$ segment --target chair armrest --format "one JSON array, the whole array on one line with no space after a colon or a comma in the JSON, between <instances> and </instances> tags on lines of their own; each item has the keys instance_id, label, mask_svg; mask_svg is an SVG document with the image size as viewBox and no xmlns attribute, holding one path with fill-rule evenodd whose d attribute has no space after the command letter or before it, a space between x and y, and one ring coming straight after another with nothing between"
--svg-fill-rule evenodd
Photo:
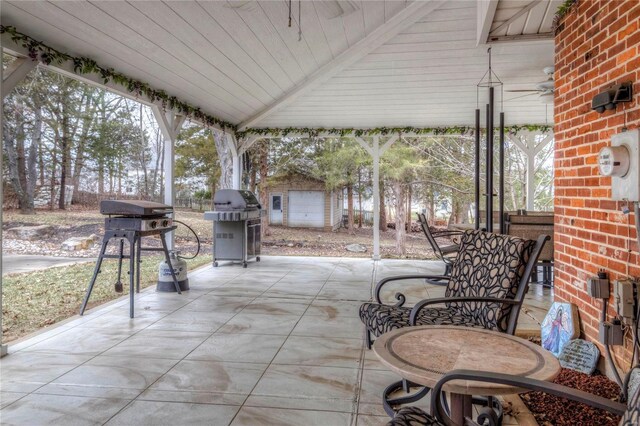
<instances>
[{"instance_id":1,"label":"chair armrest","mask_svg":"<svg viewBox=\"0 0 640 426\"><path fill-rule=\"evenodd\" d=\"M452 380L469 380L492 383L502 384L532 391L538 391L559 397L586 404L593 407L602 409L614 414L622 416L627 409L626 404L615 402L611 400L569 387L545 381L527 378L519 376L500 373L485 372L470 370L453 370L442 377L433 388L431 398L431 404L432 410L437 419L446 424L451 424L446 413L441 404L440 394L444 384Z\"/></svg>"},{"instance_id":2,"label":"chair armrest","mask_svg":"<svg viewBox=\"0 0 640 426\"><path fill-rule=\"evenodd\" d=\"M457 235L461 235L465 233L463 231L449 230L443 230L441 231L433 231L430 233L434 236L438 236Z\"/></svg>"},{"instance_id":3,"label":"chair armrest","mask_svg":"<svg viewBox=\"0 0 640 426\"><path fill-rule=\"evenodd\" d=\"M484 297L445 297L443 298L436 298L426 299L419 302L412 308L409 322L412 326L416 325L416 320L419 312L427 306L429 305L446 303L457 302L474 302L495 303L516 305L522 303L512 299Z\"/></svg>"},{"instance_id":4,"label":"chair armrest","mask_svg":"<svg viewBox=\"0 0 640 426\"><path fill-rule=\"evenodd\" d=\"M393 276L385 278L379 281L375 289L375 297L378 304L383 304L380 297L380 294L383 286L389 282L396 281L412 279L428 279L433 281L432 284L439 284L438 281L446 281L440 284L446 285L450 277L446 276L434 275L402 275L400 276ZM405 297L400 293L396 293L395 297L398 302L395 306L400 307L405 303Z\"/></svg>"}]
</instances>

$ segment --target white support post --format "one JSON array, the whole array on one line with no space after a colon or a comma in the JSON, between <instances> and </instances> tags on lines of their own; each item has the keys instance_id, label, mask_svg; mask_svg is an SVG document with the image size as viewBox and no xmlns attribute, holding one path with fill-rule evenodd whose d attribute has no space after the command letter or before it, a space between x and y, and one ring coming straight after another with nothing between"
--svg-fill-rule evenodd
<instances>
[{"instance_id":1,"label":"white support post","mask_svg":"<svg viewBox=\"0 0 640 426\"><path fill-rule=\"evenodd\" d=\"M374 261L380 260L380 184L379 180L380 178L379 174L380 164L380 154L379 137L374 135L373 140L373 144L371 152L373 160L373 255L372 257Z\"/></svg>"},{"instance_id":2,"label":"white support post","mask_svg":"<svg viewBox=\"0 0 640 426\"><path fill-rule=\"evenodd\" d=\"M526 151L527 161L527 167L526 171L527 175L526 188L526 209L529 211L534 211L535 209L534 201L535 197L535 150L528 146Z\"/></svg>"},{"instance_id":3,"label":"white support post","mask_svg":"<svg viewBox=\"0 0 640 426\"><path fill-rule=\"evenodd\" d=\"M175 164L175 143L179 132L184 122L185 117L177 114L172 111L162 111L157 105L153 105L152 110L161 130L165 140L164 153L164 203L173 206L175 201L174 168ZM167 246L171 251L174 247L174 232L167 233Z\"/></svg>"},{"instance_id":4,"label":"white support post","mask_svg":"<svg viewBox=\"0 0 640 426\"><path fill-rule=\"evenodd\" d=\"M525 155L527 160L526 169L526 181L525 185L526 199L526 210L531 211L535 211L535 163L536 155L547 145L555 139L552 133L548 135L536 146L536 133L528 133L523 135L526 143L524 143L516 137L516 138L508 137L508 140L520 149Z\"/></svg>"},{"instance_id":5,"label":"white support post","mask_svg":"<svg viewBox=\"0 0 640 426\"><path fill-rule=\"evenodd\" d=\"M3 87L2 92L2 99L9 95L14 88L26 77L29 72L37 67L38 62L27 58L17 58L11 63L3 73L2 82Z\"/></svg>"},{"instance_id":6,"label":"white support post","mask_svg":"<svg viewBox=\"0 0 640 426\"><path fill-rule=\"evenodd\" d=\"M380 178L379 174L380 168L380 157L399 139L399 135L394 135L387 140L381 148L380 143L380 136L373 136L373 145L368 144L362 137L355 137L356 142L371 155L373 162L373 251L372 260L380 260Z\"/></svg>"},{"instance_id":7,"label":"white support post","mask_svg":"<svg viewBox=\"0 0 640 426\"><path fill-rule=\"evenodd\" d=\"M232 189L242 189L242 165L241 156L242 152L238 148L238 142L234 134L226 134L226 142L232 154Z\"/></svg>"},{"instance_id":8,"label":"white support post","mask_svg":"<svg viewBox=\"0 0 640 426\"><path fill-rule=\"evenodd\" d=\"M0 95L3 100L7 93L5 85L3 66L0 66ZM0 333L0 357L7 355L7 345L1 343L2 338ZM4 176L3 171L3 149L0 149L0 176ZM2 297L4 281L0 279L0 306L2 306ZM0 109L0 129L3 129L3 109ZM3 200L3 185L0 185L0 200ZM0 228L2 225L3 220L2 211L0 208ZM0 315L0 330L2 330L2 315ZM0 250L0 265L2 264L2 253ZM2 146L4 146L3 136L0 137L0 141L2 141ZM2 242L2 236L0 232L0 246ZM2 272L2 267L0 266L0 277ZM2 52L1 46L0 48L0 52ZM4 135L4 132L1 133Z\"/></svg>"}]
</instances>

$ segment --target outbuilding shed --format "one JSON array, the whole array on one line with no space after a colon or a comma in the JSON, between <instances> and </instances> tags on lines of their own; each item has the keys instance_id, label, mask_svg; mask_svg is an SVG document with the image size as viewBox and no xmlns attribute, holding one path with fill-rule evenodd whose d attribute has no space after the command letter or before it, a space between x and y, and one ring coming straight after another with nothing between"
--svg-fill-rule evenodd
<instances>
[{"instance_id":1,"label":"outbuilding shed","mask_svg":"<svg viewBox=\"0 0 640 426\"><path fill-rule=\"evenodd\" d=\"M343 200L342 191L338 190L328 191L324 181L298 172L292 172L272 177L269 184L269 194L268 215L270 224L292 227L322 228L326 231L336 230L340 225L343 212Z\"/></svg>"}]
</instances>

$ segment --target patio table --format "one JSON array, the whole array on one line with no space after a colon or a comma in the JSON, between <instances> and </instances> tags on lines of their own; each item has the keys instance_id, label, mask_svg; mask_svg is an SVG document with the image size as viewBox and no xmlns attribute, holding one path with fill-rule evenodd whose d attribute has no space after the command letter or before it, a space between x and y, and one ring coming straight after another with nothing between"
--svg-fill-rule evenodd
<instances>
[{"instance_id":1,"label":"patio table","mask_svg":"<svg viewBox=\"0 0 640 426\"><path fill-rule=\"evenodd\" d=\"M510 374L541 380L552 380L560 371L560 364L552 354L541 347L526 340L508 334L477 328L454 326L416 326L398 329L384 334L376 340L373 346L374 351L384 365L404 378L414 383L431 388L449 371L459 369L467 369ZM457 380L444 384L443 391L450 393L451 409L451 419L455 424L464 425L464 418L472 416L472 395L492 396L517 393L523 390L511 386L464 380Z\"/></svg>"}]
</instances>

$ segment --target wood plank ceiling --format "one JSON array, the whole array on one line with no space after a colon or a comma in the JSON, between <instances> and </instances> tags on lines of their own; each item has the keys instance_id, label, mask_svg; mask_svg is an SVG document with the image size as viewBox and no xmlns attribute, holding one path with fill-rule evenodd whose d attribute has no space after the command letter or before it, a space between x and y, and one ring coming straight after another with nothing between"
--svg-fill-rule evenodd
<instances>
[{"instance_id":1,"label":"wood plank ceiling","mask_svg":"<svg viewBox=\"0 0 640 426\"><path fill-rule=\"evenodd\" d=\"M270 1L20 1L2 1L1 22L73 55L87 56L130 76L144 81L225 120L239 124L283 97L297 85L303 84L317 69L327 64L403 10L410 2L398 1L302 2L300 12L302 35L298 41L298 2L293 2L293 26L287 27L289 1L284 0ZM475 0L457 0L447 2L327 81L256 123L253 127L316 127L437 126L472 124L476 102L476 84L487 69L486 45L476 46L477 6ZM528 89L546 78L541 69L553 64L553 40L542 40L524 44L501 43L493 45L494 70L505 84L505 89ZM520 93L505 93L504 107L508 124L541 123L552 120L552 112L534 96L519 97ZM509 0L503 9L498 5L496 16L504 22L506 11L516 3L526 7L528 1ZM331 18L331 10L340 5L347 11L355 5L355 11ZM536 14L529 19L548 20L548 13ZM485 103L485 93L481 93L479 104ZM504 34L509 35L516 31L514 26ZM497 28L501 23L495 20L492 27Z\"/></svg>"}]
</instances>

